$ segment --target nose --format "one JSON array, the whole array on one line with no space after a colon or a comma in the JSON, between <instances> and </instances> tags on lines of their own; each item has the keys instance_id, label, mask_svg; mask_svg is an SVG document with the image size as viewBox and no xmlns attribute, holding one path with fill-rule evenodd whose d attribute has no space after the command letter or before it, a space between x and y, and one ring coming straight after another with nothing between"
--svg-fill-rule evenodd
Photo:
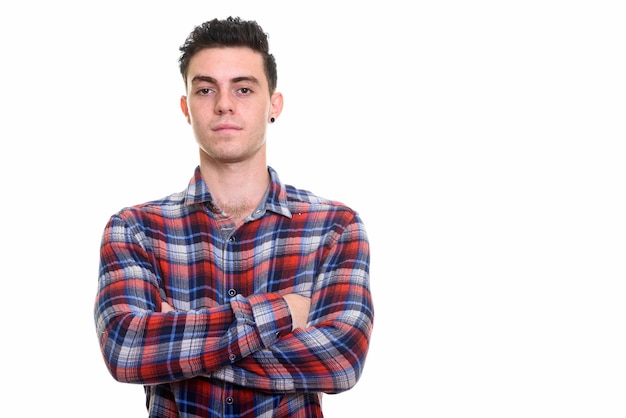
<instances>
[{"instance_id":1,"label":"nose","mask_svg":"<svg viewBox=\"0 0 626 418\"><path fill-rule=\"evenodd\" d=\"M234 104L231 97L228 93L218 93L215 104L215 110L217 114L232 113L234 112Z\"/></svg>"}]
</instances>

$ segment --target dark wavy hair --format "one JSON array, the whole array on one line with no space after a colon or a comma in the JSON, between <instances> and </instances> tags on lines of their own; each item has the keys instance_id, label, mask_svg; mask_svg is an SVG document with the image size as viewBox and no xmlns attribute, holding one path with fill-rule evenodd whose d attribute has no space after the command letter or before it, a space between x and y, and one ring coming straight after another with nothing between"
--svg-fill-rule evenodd
<instances>
[{"instance_id":1,"label":"dark wavy hair","mask_svg":"<svg viewBox=\"0 0 626 418\"><path fill-rule=\"evenodd\" d=\"M181 53L179 60L179 68L184 81L187 82L187 72L190 60L196 53L203 49L218 47L247 47L263 55L264 69L268 82L270 94L274 93L277 85L277 70L274 56L269 51L268 34L264 32L260 25L256 21L246 20L232 16L222 20L216 18L196 26L179 49Z\"/></svg>"}]
</instances>

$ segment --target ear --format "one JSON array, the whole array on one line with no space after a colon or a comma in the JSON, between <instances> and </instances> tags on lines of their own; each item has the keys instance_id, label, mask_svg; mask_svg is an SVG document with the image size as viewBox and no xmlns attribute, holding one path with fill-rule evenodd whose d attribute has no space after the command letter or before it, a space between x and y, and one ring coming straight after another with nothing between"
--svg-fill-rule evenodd
<instances>
[{"instance_id":1,"label":"ear","mask_svg":"<svg viewBox=\"0 0 626 418\"><path fill-rule=\"evenodd\" d=\"M180 106L182 111L184 115L187 120L188 124L191 124L189 110L186 96L182 95L180 99Z\"/></svg>"},{"instance_id":2,"label":"ear","mask_svg":"<svg viewBox=\"0 0 626 418\"><path fill-rule=\"evenodd\" d=\"M281 93L278 92L271 95L271 102L270 117L279 118L277 117L281 114L283 107L283 97Z\"/></svg>"}]
</instances>

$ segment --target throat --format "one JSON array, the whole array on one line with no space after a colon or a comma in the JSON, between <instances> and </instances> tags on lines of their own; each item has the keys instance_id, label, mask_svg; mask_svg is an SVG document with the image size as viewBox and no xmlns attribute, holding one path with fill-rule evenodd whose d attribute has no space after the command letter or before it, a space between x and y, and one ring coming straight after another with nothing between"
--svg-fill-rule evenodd
<instances>
[{"instance_id":1,"label":"throat","mask_svg":"<svg viewBox=\"0 0 626 418\"><path fill-rule=\"evenodd\" d=\"M222 207L223 211L230 217L231 217L236 224L240 224L247 216L251 214L256 207L257 206L246 202L238 202L236 203L223 204Z\"/></svg>"}]
</instances>

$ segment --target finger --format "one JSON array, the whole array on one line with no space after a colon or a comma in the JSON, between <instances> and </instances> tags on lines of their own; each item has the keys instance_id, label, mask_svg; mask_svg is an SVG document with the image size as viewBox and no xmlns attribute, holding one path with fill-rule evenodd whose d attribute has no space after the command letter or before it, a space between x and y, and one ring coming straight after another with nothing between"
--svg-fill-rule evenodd
<instances>
[{"instance_id":1,"label":"finger","mask_svg":"<svg viewBox=\"0 0 626 418\"><path fill-rule=\"evenodd\" d=\"M161 312L165 313L170 312L175 312L175 309L170 305L167 302L163 301L162 303Z\"/></svg>"}]
</instances>

